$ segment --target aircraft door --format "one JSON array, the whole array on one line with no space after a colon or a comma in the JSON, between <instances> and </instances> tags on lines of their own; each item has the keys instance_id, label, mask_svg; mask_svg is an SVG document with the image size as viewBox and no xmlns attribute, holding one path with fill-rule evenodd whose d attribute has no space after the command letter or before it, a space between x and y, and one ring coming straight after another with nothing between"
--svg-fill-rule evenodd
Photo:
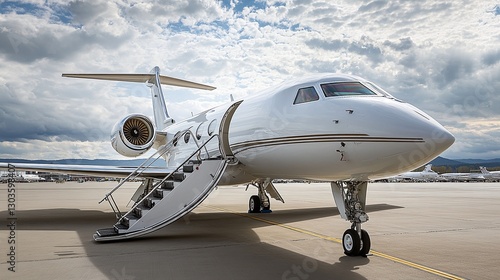
<instances>
[{"instance_id":1,"label":"aircraft door","mask_svg":"<svg viewBox=\"0 0 500 280\"><path fill-rule=\"evenodd\" d=\"M219 142L221 152L223 157L229 157L233 156L233 153L230 147L229 140L229 129L231 120L238 106L244 101L242 100L232 104L226 111L221 120L219 130L220 144Z\"/></svg>"}]
</instances>

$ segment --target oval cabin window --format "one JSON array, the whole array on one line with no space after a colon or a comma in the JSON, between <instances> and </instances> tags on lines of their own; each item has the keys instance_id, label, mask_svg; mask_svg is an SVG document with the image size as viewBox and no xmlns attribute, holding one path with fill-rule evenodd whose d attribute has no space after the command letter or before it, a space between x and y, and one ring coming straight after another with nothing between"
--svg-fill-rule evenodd
<instances>
[{"instance_id":1,"label":"oval cabin window","mask_svg":"<svg viewBox=\"0 0 500 280\"><path fill-rule=\"evenodd\" d=\"M208 127L208 135L210 136L214 133L216 125L217 125L215 118L214 120L212 120Z\"/></svg>"}]
</instances>

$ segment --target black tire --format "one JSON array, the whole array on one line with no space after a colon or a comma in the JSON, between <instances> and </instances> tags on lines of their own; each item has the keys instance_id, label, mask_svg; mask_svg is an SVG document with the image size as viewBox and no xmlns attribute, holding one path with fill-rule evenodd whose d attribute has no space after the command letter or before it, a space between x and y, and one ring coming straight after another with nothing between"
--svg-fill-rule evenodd
<instances>
[{"instance_id":1,"label":"black tire","mask_svg":"<svg viewBox=\"0 0 500 280\"><path fill-rule=\"evenodd\" d=\"M348 256L355 256L359 255L361 244L360 238L359 235L356 230L352 229L349 229L344 232L342 240L342 244L344 249L344 253Z\"/></svg>"},{"instance_id":2,"label":"black tire","mask_svg":"<svg viewBox=\"0 0 500 280\"><path fill-rule=\"evenodd\" d=\"M261 205L260 198L256 195L254 195L250 197L249 204L249 213L260 213L261 211Z\"/></svg>"},{"instance_id":3,"label":"black tire","mask_svg":"<svg viewBox=\"0 0 500 280\"><path fill-rule=\"evenodd\" d=\"M263 206L262 205L262 210L264 210L269 211L270 209L270 205L271 207L270 203L271 204L268 196L266 194L267 199L269 203L269 205L267 207Z\"/></svg>"},{"instance_id":4,"label":"black tire","mask_svg":"<svg viewBox=\"0 0 500 280\"><path fill-rule=\"evenodd\" d=\"M371 246L371 241L369 235L365 230L361 230L361 248L359 254L361 256L365 256L369 253Z\"/></svg>"}]
</instances>

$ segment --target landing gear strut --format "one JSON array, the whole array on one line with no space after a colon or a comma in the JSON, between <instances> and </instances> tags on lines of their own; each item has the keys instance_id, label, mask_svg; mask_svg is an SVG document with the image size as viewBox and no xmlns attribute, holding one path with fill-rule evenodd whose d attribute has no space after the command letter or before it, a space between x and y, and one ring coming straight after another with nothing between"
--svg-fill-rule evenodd
<instances>
[{"instance_id":1,"label":"landing gear strut","mask_svg":"<svg viewBox=\"0 0 500 280\"><path fill-rule=\"evenodd\" d=\"M251 184L252 185L258 188L258 195L254 195L250 197L249 204L249 208L248 213L271 213L272 211L270 208L270 202L269 198L265 192L266 188L268 187L270 183L270 179L268 179L264 181L257 181Z\"/></svg>"},{"instance_id":2,"label":"landing gear strut","mask_svg":"<svg viewBox=\"0 0 500 280\"><path fill-rule=\"evenodd\" d=\"M371 245L370 237L366 231L361 229L361 224L369 220L368 216L364 211L366 203L366 196L367 182L347 182L340 181L336 182L332 182L331 186L335 201L341 217L352 223L351 228L345 231L343 235L342 241L344 253L349 256L365 256L369 253Z\"/></svg>"}]
</instances>

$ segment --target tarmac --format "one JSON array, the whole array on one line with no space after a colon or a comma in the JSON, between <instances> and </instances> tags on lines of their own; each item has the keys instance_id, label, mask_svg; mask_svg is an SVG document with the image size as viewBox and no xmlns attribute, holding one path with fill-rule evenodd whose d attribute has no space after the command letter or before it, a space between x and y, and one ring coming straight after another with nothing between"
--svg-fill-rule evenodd
<instances>
[{"instance_id":1,"label":"tarmac","mask_svg":"<svg viewBox=\"0 0 500 280\"><path fill-rule=\"evenodd\" d=\"M368 188L367 209L370 219L363 227L371 236L372 250L368 257L348 257L343 254L340 238L350 224L341 219L334 203L329 184L320 183L308 184L275 184L286 204L272 200L272 214L247 214L248 198L257 191L252 186L245 193L245 186L218 188L194 211L171 225L144 237L119 242L97 243L91 238L96 229L110 227L115 223L115 216L108 203L97 204L115 184L111 182L67 182L63 184L45 182L41 183L15 183L15 212L8 212L8 184L0 184L0 219L4 225L0 230L0 279L111 279L122 280L145 279L364 279L498 279L500 272L500 217L500 183L371 183ZM114 196L123 210L139 183L128 183Z\"/></svg>"}]
</instances>

